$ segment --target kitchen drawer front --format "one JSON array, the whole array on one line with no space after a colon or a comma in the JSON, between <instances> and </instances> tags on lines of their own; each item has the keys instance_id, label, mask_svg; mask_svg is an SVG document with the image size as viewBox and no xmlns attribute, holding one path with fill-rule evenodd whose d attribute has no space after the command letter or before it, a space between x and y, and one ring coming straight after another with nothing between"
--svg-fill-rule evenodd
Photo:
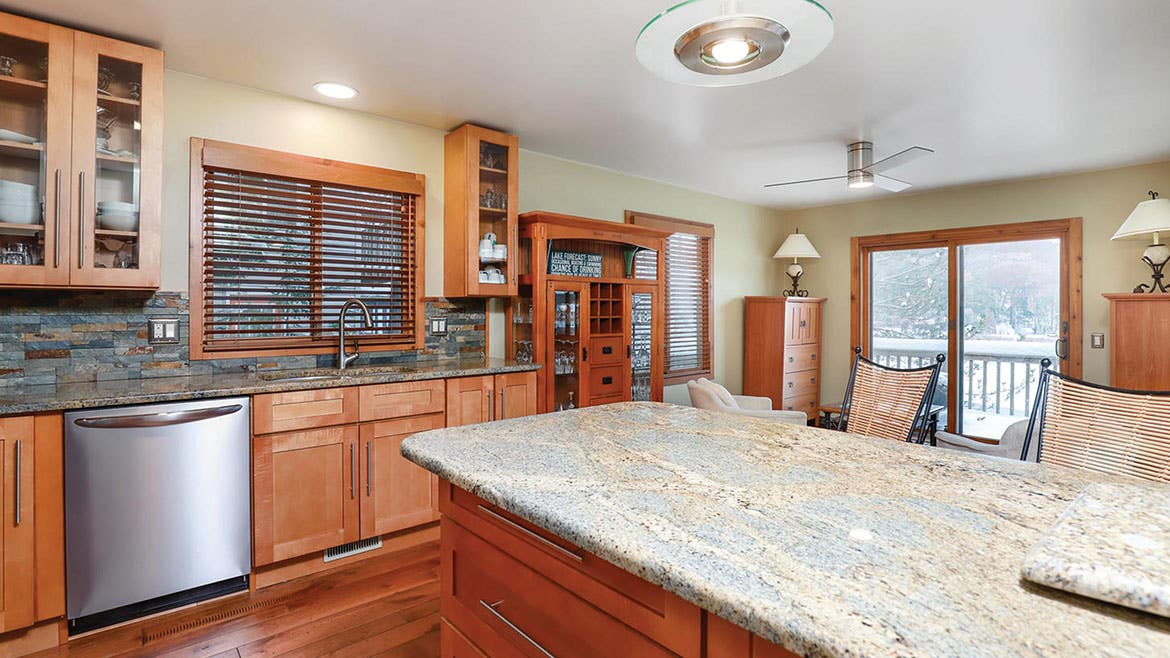
<instances>
[{"instance_id":1,"label":"kitchen drawer front","mask_svg":"<svg viewBox=\"0 0 1170 658\"><path fill-rule=\"evenodd\" d=\"M528 566L522 556L509 555L450 519L444 517L441 532L442 613L475 644L482 646L507 643L520 655L535 656L553 655L562 658L610 656L670 657L671 652ZM693 655L698 656L701 648L697 641Z\"/></svg>"},{"instance_id":2,"label":"kitchen drawer front","mask_svg":"<svg viewBox=\"0 0 1170 658\"><path fill-rule=\"evenodd\" d=\"M623 365L625 354L622 336L598 336L590 339L589 346L589 361L593 366L608 365Z\"/></svg>"},{"instance_id":3,"label":"kitchen drawer front","mask_svg":"<svg viewBox=\"0 0 1170 658\"><path fill-rule=\"evenodd\" d=\"M805 412L809 419L813 419L817 418L818 405L817 400L817 394L813 394L805 395L785 396L782 405L782 410L792 410Z\"/></svg>"},{"instance_id":4,"label":"kitchen drawer front","mask_svg":"<svg viewBox=\"0 0 1170 658\"><path fill-rule=\"evenodd\" d=\"M446 383L444 379L359 386L359 412L361 422L398 418L445 411L446 399Z\"/></svg>"},{"instance_id":5,"label":"kitchen drawer front","mask_svg":"<svg viewBox=\"0 0 1170 658\"><path fill-rule=\"evenodd\" d=\"M623 382L624 368L620 366L609 366L599 367L595 365L589 368L589 394L591 399L621 396L623 391Z\"/></svg>"},{"instance_id":6,"label":"kitchen drawer front","mask_svg":"<svg viewBox=\"0 0 1170 658\"><path fill-rule=\"evenodd\" d=\"M623 395L612 395L614 396L597 397L591 398L589 402L589 406L597 406L622 402L627 401Z\"/></svg>"},{"instance_id":7,"label":"kitchen drawer front","mask_svg":"<svg viewBox=\"0 0 1170 658\"><path fill-rule=\"evenodd\" d=\"M566 541L443 480L440 485L440 510L446 520L453 520L553 581L561 584L585 600L683 657L698 655L701 644L700 629L701 609L675 595L573 545Z\"/></svg>"},{"instance_id":8,"label":"kitchen drawer front","mask_svg":"<svg viewBox=\"0 0 1170 658\"><path fill-rule=\"evenodd\" d=\"M793 372L817 368L820 361L819 346L815 344L809 345L787 345L784 350L784 359L783 364L785 372Z\"/></svg>"},{"instance_id":9,"label":"kitchen drawer front","mask_svg":"<svg viewBox=\"0 0 1170 658\"><path fill-rule=\"evenodd\" d=\"M786 371L783 379L783 393L786 398L811 394L814 394L819 391L819 371L815 369L794 372L792 371Z\"/></svg>"},{"instance_id":10,"label":"kitchen drawer front","mask_svg":"<svg viewBox=\"0 0 1170 658\"><path fill-rule=\"evenodd\" d=\"M262 434L346 424L356 422L358 418L358 393L355 387L335 388L254 395L252 403L253 434Z\"/></svg>"}]
</instances>

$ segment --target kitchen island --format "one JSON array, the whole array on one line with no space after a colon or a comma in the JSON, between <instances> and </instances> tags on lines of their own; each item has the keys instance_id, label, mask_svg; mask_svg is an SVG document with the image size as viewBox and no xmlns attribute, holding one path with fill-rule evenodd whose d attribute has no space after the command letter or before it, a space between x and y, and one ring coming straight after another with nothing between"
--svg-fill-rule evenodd
<instances>
[{"instance_id":1,"label":"kitchen island","mask_svg":"<svg viewBox=\"0 0 1170 658\"><path fill-rule=\"evenodd\" d=\"M681 655L768 655L765 650L738 654L712 644L725 622L796 654L818 656L991 656L1170 655L1170 620L1027 584L1019 576L1023 557L1083 489L1091 483L1134 483L1058 467L984 458L919 446L656 403L624 403L501 422L426 432L404 441L402 454L445 480L443 506L444 578L460 573L447 561L456 552L493 551L486 572L508 568L506 541L493 542L492 527L509 529L549 554L563 552L559 562L584 569L614 590L631 587L590 562L600 560L703 611L706 633L650 628L651 648ZM546 574L538 583L525 572L493 584L512 588L478 600L477 623L491 629L500 649L479 646L491 655L587 655L550 625L523 626L515 621L533 587L546 608L572 604L562 593L594 586L569 572L546 571L536 559L513 553L514 562ZM451 612L465 613L448 582L444 584L445 641L477 640L450 622ZM604 601L603 592L575 591L580 597L629 625L636 615ZM483 513L485 531L467 529L475 521L468 512ZM677 605L674 620L696 619ZM656 607L670 618L669 602Z\"/></svg>"}]
</instances>

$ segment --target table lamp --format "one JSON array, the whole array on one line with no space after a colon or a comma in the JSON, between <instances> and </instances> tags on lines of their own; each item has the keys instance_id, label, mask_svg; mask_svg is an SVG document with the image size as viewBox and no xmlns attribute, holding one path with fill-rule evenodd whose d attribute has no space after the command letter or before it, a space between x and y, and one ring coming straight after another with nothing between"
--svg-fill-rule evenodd
<instances>
[{"instance_id":1,"label":"table lamp","mask_svg":"<svg viewBox=\"0 0 1170 658\"><path fill-rule=\"evenodd\" d=\"M1150 266L1153 272L1153 284L1140 284L1133 289L1134 293L1151 292L1168 292L1167 286L1162 282L1163 276L1162 270L1170 259L1170 248L1160 242L1159 233L1163 231L1170 231L1170 199L1160 199L1157 192L1149 191L1151 199L1138 204L1126 220L1112 237L1113 240L1153 234L1153 243L1144 251L1142 260Z\"/></svg>"},{"instance_id":2,"label":"table lamp","mask_svg":"<svg viewBox=\"0 0 1170 658\"><path fill-rule=\"evenodd\" d=\"M820 255L805 235L799 232L799 227L796 232L788 236L778 250L774 253L773 258L779 259L784 258L793 258L793 263L785 270L792 282L792 289L783 291L783 296L808 297L808 291L799 289L799 280L803 273L803 268L799 263L799 258L820 258Z\"/></svg>"}]
</instances>

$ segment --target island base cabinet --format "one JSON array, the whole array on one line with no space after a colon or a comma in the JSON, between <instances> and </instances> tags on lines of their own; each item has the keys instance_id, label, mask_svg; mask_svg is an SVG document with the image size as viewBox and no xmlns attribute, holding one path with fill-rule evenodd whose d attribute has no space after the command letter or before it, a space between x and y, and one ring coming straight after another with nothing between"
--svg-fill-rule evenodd
<instances>
[{"instance_id":1,"label":"island base cabinet","mask_svg":"<svg viewBox=\"0 0 1170 658\"><path fill-rule=\"evenodd\" d=\"M715 615L706 612L707 627L706 650L705 658L799 658L798 655L779 646L762 639L758 636Z\"/></svg>"}]
</instances>

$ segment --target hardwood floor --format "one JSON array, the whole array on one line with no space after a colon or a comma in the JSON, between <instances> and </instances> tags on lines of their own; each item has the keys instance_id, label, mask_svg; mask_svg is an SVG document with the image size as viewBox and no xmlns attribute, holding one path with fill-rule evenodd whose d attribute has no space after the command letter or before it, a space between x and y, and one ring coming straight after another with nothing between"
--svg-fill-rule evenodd
<instances>
[{"instance_id":1,"label":"hardwood floor","mask_svg":"<svg viewBox=\"0 0 1170 658\"><path fill-rule=\"evenodd\" d=\"M145 620L77 639L56 649L33 654L38 657L65 656L75 658L118 656L148 656L230 658L339 656L343 657L388 656L398 658L432 658L439 655L439 619L438 542L430 542L408 549L352 563L340 569L224 599L216 603Z\"/></svg>"}]
</instances>

